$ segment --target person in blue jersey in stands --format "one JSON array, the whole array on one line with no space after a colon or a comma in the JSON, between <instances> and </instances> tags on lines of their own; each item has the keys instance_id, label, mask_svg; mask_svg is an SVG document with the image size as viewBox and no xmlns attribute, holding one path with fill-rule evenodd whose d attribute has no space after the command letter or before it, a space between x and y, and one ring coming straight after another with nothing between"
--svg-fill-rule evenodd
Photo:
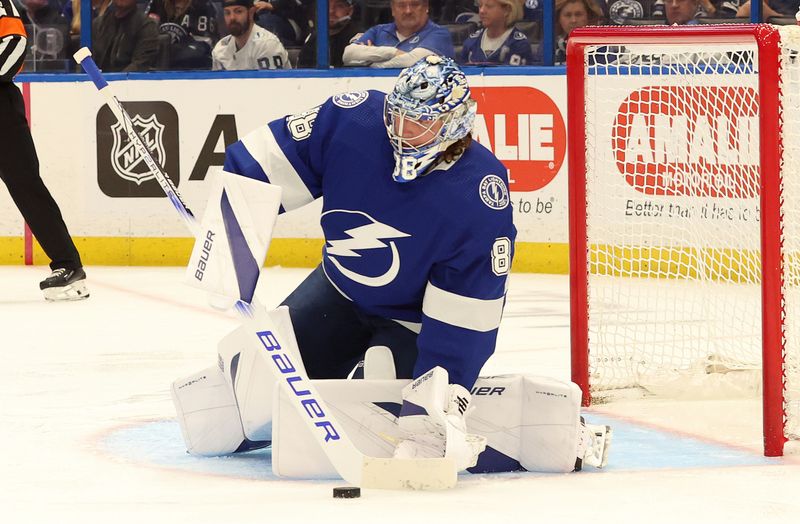
<instances>
[{"instance_id":1,"label":"person in blue jersey in stands","mask_svg":"<svg viewBox=\"0 0 800 524\"><path fill-rule=\"evenodd\" d=\"M521 0L479 0L479 16L482 28L470 35L464 42L460 58L460 62L464 64L491 64L524 65L534 62L530 43L525 34L515 28L514 24L522 18L523 7Z\"/></svg>"},{"instance_id":2,"label":"person in blue jersey in stands","mask_svg":"<svg viewBox=\"0 0 800 524\"><path fill-rule=\"evenodd\" d=\"M321 224L325 239L321 264L285 299L305 368L310 378L345 378L372 346L388 346L398 378L419 379L404 389L400 424L410 435L396 446L396 457L443 456L444 449L457 449L462 470L474 462L483 447L481 438L466 434L465 409L471 399L469 391L486 361L494 351L506 293L515 237L506 167L488 149L470 138L477 107L464 74L452 59L431 54L402 72L390 94L373 90L338 94L308 111L274 120L227 148L223 171L282 186L281 211L288 211L323 197Z\"/></svg>"},{"instance_id":3,"label":"person in blue jersey in stands","mask_svg":"<svg viewBox=\"0 0 800 524\"><path fill-rule=\"evenodd\" d=\"M371 27L344 50L343 61L345 66L367 66L384 68L409 67L425 56L436 54L455 59L455 52L449 32L429 19L429 7L428 0L391 0L391 8L394 22Z\"/></svg>"}]
</instances>

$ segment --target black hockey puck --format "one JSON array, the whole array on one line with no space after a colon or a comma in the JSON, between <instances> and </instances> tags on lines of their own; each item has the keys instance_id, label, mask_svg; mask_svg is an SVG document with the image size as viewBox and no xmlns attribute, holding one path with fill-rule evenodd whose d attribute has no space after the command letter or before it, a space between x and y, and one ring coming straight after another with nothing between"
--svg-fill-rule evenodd
<instances>
[{"instance_id":1,"label":"black hockey puck","mask_svg":"<svg viewBox=\"0 0 800 524\"><path fill-rule=\"evenodd\" d=\"M333 489L333 498L359 498L361 494L361 491L359 487L337 487Z\"/></svg>"}]
</instances>

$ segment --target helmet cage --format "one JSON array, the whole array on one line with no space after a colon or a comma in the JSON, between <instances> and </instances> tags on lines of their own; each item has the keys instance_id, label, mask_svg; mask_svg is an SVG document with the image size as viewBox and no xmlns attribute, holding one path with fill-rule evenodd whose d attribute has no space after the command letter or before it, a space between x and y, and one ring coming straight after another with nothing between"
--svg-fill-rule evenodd
<instances>
[{"instance_id":1,"label":"helmet cage","mask_svg":"<svg viewBox=\"0 0 800 524\"><path fill-rule=\"evenodd\" d=\"M412 180L431 166L442 152L453 143L469 134L475 117L476 104L470 97L470 92L465 76L451 59L430 55L401 73L393 90L386 98L384 106L384 123L393 148L396 164L393 177L398 183ZM410 133L403 133L409 125L415 129Z\"/></svg>"}]
</instances>

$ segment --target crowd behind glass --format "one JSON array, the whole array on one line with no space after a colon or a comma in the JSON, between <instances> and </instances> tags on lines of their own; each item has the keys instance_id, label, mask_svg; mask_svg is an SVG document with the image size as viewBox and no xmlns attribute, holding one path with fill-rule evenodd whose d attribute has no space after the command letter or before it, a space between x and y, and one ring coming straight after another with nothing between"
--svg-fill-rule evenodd
<instances>
[{"instance_id":1,"label":"crowd behind glass","mask_svg":"<svg viewBox=\"0 0 800 524\"><path fill-rule=\"evenodd\" d=\"M658 25L750 22L750 0L328 0L328 62L330 67L406 67L427 54L436 53L451 56L463 65L523 65L564 64L566 41L571 30L586 25ZM103 71L290 69L318 67L316 16L316 0L91 0L91 36L93 55ZM69 57L81 45L81 0L11 0L18 4L28 31L30 50L25 72L76 71ZM800 0L768 0L762 4L763 20L773 23L794 24ZM553 56L545 58L542 44L544 4L553 2Z\"/></svg>"}]
</instances>

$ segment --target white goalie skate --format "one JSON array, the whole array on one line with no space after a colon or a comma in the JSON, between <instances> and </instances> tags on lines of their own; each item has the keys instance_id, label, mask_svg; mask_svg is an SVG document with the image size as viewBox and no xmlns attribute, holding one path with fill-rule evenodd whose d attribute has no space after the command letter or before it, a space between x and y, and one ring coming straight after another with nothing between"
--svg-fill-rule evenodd
<instances>
[{"instance_id":1,"label":"white goalie skate","mask_svg":"<svg viewBox=\"0 0 800 524\"><path fill-rule=\"evenodd\" d=\"M611 439L612 439L612 428L607 425L598 425L586 424L582 416L579 438L575 471L580 471L584 464L598 468L601 468L607 465Z\"/></svg>"}]
</instances>

